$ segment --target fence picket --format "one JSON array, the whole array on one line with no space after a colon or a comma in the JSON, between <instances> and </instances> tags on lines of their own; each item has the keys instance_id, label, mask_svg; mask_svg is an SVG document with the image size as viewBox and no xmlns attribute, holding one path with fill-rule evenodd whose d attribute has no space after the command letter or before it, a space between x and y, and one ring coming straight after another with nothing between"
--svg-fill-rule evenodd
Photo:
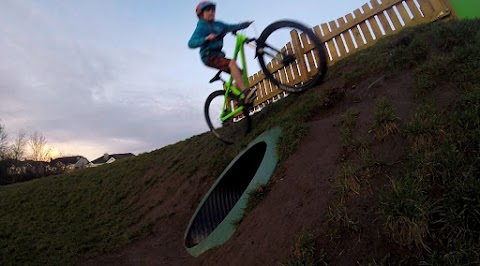
<instances>
[{"instance_id":1,"label":"fence picket","mask_svg":"<svg viewBox=\"0 0 480 266\"><path fill-rule=\"evenodd\" d=\"M288 72L292 74L292 78L290 81L291 84L289 85L293 85L300 80L299 76L300 76L297 63L296 61L295 61L290 64L291 65L286 66L287 72L288 74ZM295 53L293 49L295 49L294 48L291 42L289 42L286 47L287 49L287 53L289 54L293 54Z\"/></svg>"},{"instance_id":2,"label":"fence picket","mask_svg":"<svg viewBox=\"0 0 480 266\"><path fill-rule=\"evenodd\" d=\"M407 0L405 1L408 7L412 13L414 17L414 20L416 17L416 19L419 23L425 20L425 19L420 12L418 8L414 2L413 0Z\"/></svg>"},{"instance_id":3,"label":"fence picket","mask_svg":"<svg viewBox=\"0 0 480 266\"><path fill-rule=\"evenodd\" d=\"M363 20L360 21L362 21L359 25L364 37L366 42L365 44L367 45L371 42L373 42L373 38L367 25ZM360 16L362 15L361 11L358 9L357 8L354 12L355 18L356 20L360 20Z\"/></svg>"},{"instance_id":4,"label":"fence picket","mask_svg":"<svg viewBox=\"0 0 480 266\"><path fill-rule=\"evenodd\" d=\"M368 4L364 4L362 7L363 11L364 9L365 14L372 14L366 20L370 26L372 35L375 39L376 40L383 35L377 22L375 18L374 19L375 12L374 14L374 9L371 9Z\"/></svg>"},{"instance_id":5,"label":"fence picket","mask_svg":"<svg viewBox=\"0 0 480 266\"><path fill-rule=\"evenodd\" d=\"M354 44L351 38L351 36L348 30L346 31L344 31L342 35L343 35L343 39L344 39L346 44L346 48L347 48L349 52L347 53L351 53L355 48ZM342 26L346 24L346 23L343 17L336 20L338 21L340 26Z\"/></svg>"},{"instance_id":6,"label":"fence picket","mask_svg":"<svg viewBox=\"0 0 480 266\"><path fill-rule=\"evenodd\" d=\"M326 23L321 24L321 26L324 33L324 41L327 43L328 49L332 58L331 57L331 61L328 62L336 61L339 57L336 51L335 46L332 40L327 37L330 32Z\"/></svg>"},{"instance_id":7,"label":"fence picket","mask_svg":"<svg viewBox=\"0 0 480 266\"><path fill-rule=\"evenodd\" d=\"M393 31L389 23L387 18L383 12L379 13L377 15L378 20L379 20L384 32L384 35L389 35L393 33Z\"/></svg>"},{"instance_id":8,"label":"fence picket","mask_svg":"<svg viewBox=\"0 0 480 266\"><path fill-rule=\"evenodd\" d=\"M265 86L265 90L267 93L267 95L270 95L274 92L273 89L271 80L267 79L265 79L264 86ZM275 73L273 74L276 79L277 77L277 73Z\"/></svg>"},{"instance_id":9,"label":"fence picket","mask_svg":"<svg viewBox=\"0 0 480 266\"><path fill-rule=\"evenodd\" d=\"M403 27L393 7L386 10L388 15L389 16L392 23L395 29L395 31L399 31Z\"/></svg>"},{"instance_id":10,"label":"fence picket","mask_svg":"<svg viewBox=\"0 0 480 266\"><path fill-rule=\"evenodd\" d=\"M364 45L362 37L358 28L357 27L358 23L357 25L352 25L351 32L353 36L353 40L356 44L356 47L353 47L355 50L362 47ZM347 22L348 23L356 24L356 21L351 13L350 13L346 16Z\"/></svg>"},{"instance_id":11,"label":"fence picket","mask_svg":"<svg viewBox=\"0 0 480 266\"><path fill-rule=\"evenodd\" d=\"M336 21L330 21L329 24L332 30L332 32L337 32L338 34L337 36L333 38L339 53L339 58L341 58L345 57L346 53L345 45L344 44L340 34L341 34L341 32L335 22Z\"/></svg>"},{"instance_id":12,"label":"fence picket","mask_svg":"<svg viewBox=\"0 0 480 266\"><path fill-rule=\"evenodd\" d=\"M397 7L399 13L405 24L405 27L416 22L416 18L414 18L412 19L408 13L408 12L404 5L403 4L399 4Z\"/></svg>"},{"instance_id":13,"label":"fence picket","mask_svg":"<svg viewBox=\"0 0 480 266\"><path fill-rule=\"evenodd\" d=\"M306 58L305 62L307 66L306 73L308 74L305 76L309 77L311 77L317 72L316 70L314 57L312 53L312 51L310 51L306 53ZM300 35L300 37L305 48L307 46L312 46L307 42L309 42L308 37L304 33Z\"/></svg>"},{"instance_id":14,"label":"fence picket","mask_svg":"<svg viewBox=\"0 0 480 266\"><path fill-rule=\"evenodd\" d=\"M284 66L284 67L280 69L284 71L285 71L287 84L293 84L293 73L292 73L290 68L288 66ZM287 50L287 49L285 46L283 49L282 47L282 52L288 51ZM288 47L288 44L287 45Z\"/></svg>"}]
</instances>

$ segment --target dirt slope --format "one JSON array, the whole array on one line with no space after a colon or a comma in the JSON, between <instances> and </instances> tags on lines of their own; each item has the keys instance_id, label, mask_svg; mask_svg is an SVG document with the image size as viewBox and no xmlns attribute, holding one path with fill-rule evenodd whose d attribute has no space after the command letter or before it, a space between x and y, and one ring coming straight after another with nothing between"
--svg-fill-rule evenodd
<instances>
[{"instance_id":1,"label":"dirt slope","mask_svg":"<svg viewBox=\"0 0 480 266\"><path fill-rule=\"evenodd\" d=\"M395 163L403 154L404 141L399 137L394 137L392 141L373 144L372 149L376 156L387 166L371 175L370 185L363 188L367 193L361 193L362 196L346 202L347 208L355 210L349 215L360 223L354 232L339 229L330 221L327 213L330 205L334 204L337 199L332 186L332 174L347 154L343 151L338 125L341 115L349 108L356 108L359 112L359 126L356 133L374 139L369 132L373 119L375 99L382 96L389 96L400 119L406 119L411 113L416 105L411 94L412 78L408 72L395 77L387 79L381 75L369 77L357 84L346 84L340 77L328 80L314 90L330 90L331 104L318 112L309 123L309 131L299 150L279 166L272 180L273 184L268 195L242 222L233 237L222 246L205 253L198 258L191 257L184 249L182 239L189 220L201 199L215 179L205 180L201 177L194 177L191 184L186 188L186 178L181 176L172 177L149 191L149 197L163 198L167 199L160 207L152 211L154 216L158 218L151 235L115 252L82 259L81 265L277 265L286 262L291 251L296 235L306 231L314 232L317 239L317 250L323 250L332 265L357 265L357 263L367 263L373 258L382 259L388 252L392 256L401 251L390 250L380 228L381 224L375 211L375 206L370 206L376 191L388 182L388 173L395 170ZM332 242L333 234L338 238Z\"/></svg>"}]
</instances>

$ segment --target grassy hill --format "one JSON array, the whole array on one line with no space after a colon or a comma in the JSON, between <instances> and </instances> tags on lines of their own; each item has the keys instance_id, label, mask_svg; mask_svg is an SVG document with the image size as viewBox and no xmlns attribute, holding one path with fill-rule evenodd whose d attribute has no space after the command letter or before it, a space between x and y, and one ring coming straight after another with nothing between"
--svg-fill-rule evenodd
<instances>
[{"instance_id":1,"label":"grassy hill","mask_svg":"<svg viewBox=\"0 0 480 266\"><path fill-rule=\"evenodd\" d=\"M274 206L269 205L272 199L284 197L283 208L294 213L312 204L310 198L326 200L327 204L319 209L318 214L295 219L301 231L282 230L274 233L292 241L279 243L278 252L267 250L267 244L251 248L266 255L265 263L279 262L288 265L411 265L421 263L428 265L480 264L480 21L474 20L429 24L407 29L343 60L330 69L324 84L301 95L292 95L268 107L254 116L253 132L240 144L226 146L208 133L202 134L169 146L97 168L81 170L68 174L0 187L0 265L39 264L57 265L113 263L115 255L125 264L216 264L218 258L244 256L249 249L221 248L208 252L197 260L190 258L181 245L184 230L199 201L226 166L248 143L261 133L275 126L282 126L284 133L279 144L280 164L266 193L254 194L257 205L252 207L251 218L241 222L234 238L240 239L249 231L249 240L261 239L261 229L250 225L260 212L271 217L276 215ZM308 158L298 158L306 144L325 137L312 135L312 129L327 122L335 124L328 131L340 140L331 173L323 179L328 183L328 193L311 195L298 191L295 200L306 199L304 205L290 209L286 203L286 191L281 194L282 179L288 179L291 165ZM310 184L308 179L295 178L295 185ZM287 226L288 218L268 222ZM129 250L146 260L132 259Z\"/></svg>"}]
</instances>

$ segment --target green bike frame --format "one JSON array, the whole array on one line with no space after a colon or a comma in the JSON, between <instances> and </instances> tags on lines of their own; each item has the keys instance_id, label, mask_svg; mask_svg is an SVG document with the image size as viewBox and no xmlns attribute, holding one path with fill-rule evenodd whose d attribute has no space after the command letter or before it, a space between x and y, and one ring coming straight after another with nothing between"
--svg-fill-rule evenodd
<instances>
[{"instance_id":1,"label":"green bike frame","mask_svg":"<svg viewBox=\"0 0 480 266\"><path fill-rule=\"evenodd\" d=\"M231 111L230 104L231 101L229 95L232 94L243 101L245 97L239 89L233 86L233 76L230 76L229 80L224 84L225 88L224 107L220 116L222 122L234 116L243 111L245 107L242 105L235 109ZM232 60L236 61L240 53L242 68L242 77L244 81L246 88L250 87L248 79L244 48L244 44L248 38L246 36L236 33L236 43L234 53Z\"/></svg>"}]
</instances>

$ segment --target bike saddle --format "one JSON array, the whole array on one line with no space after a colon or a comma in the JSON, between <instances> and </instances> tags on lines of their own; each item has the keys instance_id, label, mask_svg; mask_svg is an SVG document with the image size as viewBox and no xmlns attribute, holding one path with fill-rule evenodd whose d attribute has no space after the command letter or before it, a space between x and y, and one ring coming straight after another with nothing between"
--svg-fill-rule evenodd
<instances>
[{"instance_id":1,"label":"bike saddle","mask_svg":"<svg viewBox=\"0 0 480 266\"><path fill-rule=\"evenodd\" d=\"M210 83L212 83L221 79L220 76L222 72L221 69L209 82Z\"/></svg>"}]
</instances>

